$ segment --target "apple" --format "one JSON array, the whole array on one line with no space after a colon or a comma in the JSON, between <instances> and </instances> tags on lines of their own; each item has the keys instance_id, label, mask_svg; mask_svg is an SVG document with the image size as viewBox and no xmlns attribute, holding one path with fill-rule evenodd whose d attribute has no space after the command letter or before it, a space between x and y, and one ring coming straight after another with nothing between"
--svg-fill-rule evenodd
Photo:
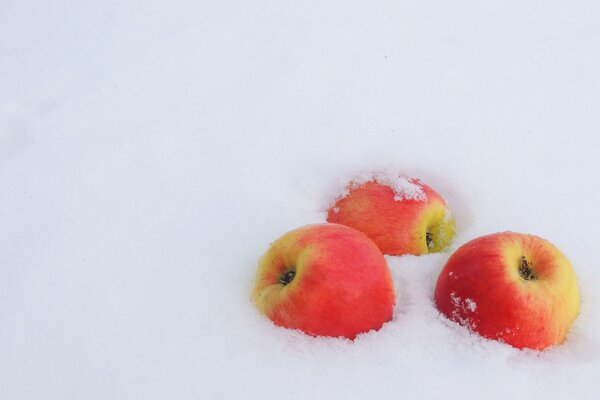
<instances>
[{"instance_id":1,"label":"apple","mask_svg":"<svg viewBox=\"0 0 600 400\"><path fill-rule=\"evenodd\" d=\"M378 329L392 319L395 295L392 279L384 257L375 244L364 234L346 226L335 224L316 224L302 227L287 233L272 243L259 262L252 297L257 309L277 325L288 328L300 330L310 335L354 338L360 333Z\"/></svg>"},{"instance_id":2,"label":"apple","mask_svg":"<svg viewBox=\"0 0 600 400\"><path fill-rule=\"evenodd\" d=\"M440 273L435 290L435 303L440 312L450 319L487 338L504 342L518 348L543 349L563 342L570 326L578 314L580 304L578 287L575 274L567 258L551 243L537 236L508 232L501 232L477 238L460 247L450 258Z\"/></svg>"},{"instance_id":3,"label":"apple","mask_svg":"<svg viewBox=\"0 0 600 400\"><path fill-rule=\"evenodd\" d=\"M444 199L432 189L418 180L402 176L388 176L380 174L374 174L352 181L347 187L346 192L342 194L328 210L327 221L347 225L364 233L373 240L384 254L393 255L401 255L405 254L420 255L441 251L449 245L455 233L455 223Z\"/></svg>"}]
</instances>

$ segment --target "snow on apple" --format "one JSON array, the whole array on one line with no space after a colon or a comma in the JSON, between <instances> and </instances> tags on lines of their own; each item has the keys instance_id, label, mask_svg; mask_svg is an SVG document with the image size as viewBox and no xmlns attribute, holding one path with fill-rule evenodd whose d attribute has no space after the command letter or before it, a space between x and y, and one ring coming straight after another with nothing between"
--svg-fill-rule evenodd
<instances>
[{"instance_id":1,"label":"snow on apple","mask_svg":"<svg viewBox=\"0 0 600 400\"><path fill-rule=\"evenodd\" d=\"M350 193L352 189L358 188L369 182L375 182L390 187L394 192L394 200L399 201L404 200L427 201L427 196L419 180L402 175L389 172L376 172L363 174L352 180L348 185L348 189L344 190L337 200L347 197Z\"/></svg>"}]
</instances>

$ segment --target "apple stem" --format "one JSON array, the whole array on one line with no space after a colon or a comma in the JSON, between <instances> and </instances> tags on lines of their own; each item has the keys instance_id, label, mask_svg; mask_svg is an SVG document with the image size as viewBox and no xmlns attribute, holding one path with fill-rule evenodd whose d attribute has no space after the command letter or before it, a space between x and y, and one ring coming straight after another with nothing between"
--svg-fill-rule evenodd
<instances>
[{"instance_id":1,"label":"apple stem","mask_svg":"<svg viewBox=\"0 0 600 400\"><path fill-rule=\"evenodd\" d=\"M294 270L290 270L285 272L279 277L279 282L284 285L288 285L294 279L295 275L295 271Z\"/></svg>"},{"instance_id":2,"label":"apple stem","mask_svg":"<svg viewBox=\"0 0 600 400\"><path fill-rule=\"evenodd\" d=\"M522 256L520 261L519 270L518 270L521 277L526 280L534 280L537 278L533 272L532 266L528 261L525 256Z\"/></svg>"}]
</instances>

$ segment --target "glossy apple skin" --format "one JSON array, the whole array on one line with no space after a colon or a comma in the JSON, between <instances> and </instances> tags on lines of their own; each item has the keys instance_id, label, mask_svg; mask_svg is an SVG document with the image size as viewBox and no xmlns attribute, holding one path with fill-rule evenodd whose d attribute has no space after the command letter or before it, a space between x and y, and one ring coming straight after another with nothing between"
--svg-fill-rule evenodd
<instances>
[{"instance_id":1,"label":"glossy apple skin","mask_svg":"<svg viewBox=\"0 0 600 400\"><path fill-rule=\"evenodd\" d=\"M437 308L448 318L487 338L505 342L517 348L543 349L564 342L570 325L578 315L580 302L576 276L567 258L551 243L537 236L507 232L503 232L477 238L460 247L449 259L439 276L434 296ZM528 261L535 278L526 280L519 272L522 256Z\"/></svg>"},{"instance_id":2,"label":"glossy apple skin","mask_svg":"<svg viewBox=\"0 0 600 400\"><path fill-rule=\"evenodd\" d=\"M404 199L398 200L394 191L391 187L377 182L368 182L358 187L349 189L349 194L345 197L337 200L328 210L327 222L347 225L364 233L373 240L384 254L393 255L402 255L406 254L421 255L441 251L451 242L455 232L455 225L445 201L440 195L428 186L417 180L412 180L419 184L426 196L426 200ZM429 230L433 235L433 245L428 247L426 235Z\"/></svg>"},{"instance_id":3,"label":"glossy apple skin","mask_svg":"<svg viewBox=\"0 0 600 400\"><path fill-rule=\"evenodd\" d=\"M305 226L287 233L271 244L260 260L252 296L257 308L277 325L288 328L301 330L310 335L354 338L360 333L378 329L386 322L392 319L395 296L393 284L388 266L382 254L374 243L362 233L345 226L334 224L317 224ZM296 275L289 284L284 285L280 280L285 273L294 270Z\"/></svg>"}]
</instances>

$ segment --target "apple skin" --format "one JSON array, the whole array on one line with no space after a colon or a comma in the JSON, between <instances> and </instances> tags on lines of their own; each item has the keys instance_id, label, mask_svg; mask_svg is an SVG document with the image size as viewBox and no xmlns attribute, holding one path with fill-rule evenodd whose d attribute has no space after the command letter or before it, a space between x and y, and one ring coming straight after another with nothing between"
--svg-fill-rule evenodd
<instances>
[{"instance_id":1,"label":"apple skin","mask_svg":"<svg viewBox=\"0 0 600 400\"><path fill-rule=\"evenodd\" d=\"M460 247L450 258L439 275L434 296L436 305L440 312L450 319L487 338L501 341L520 349L525 348L540 350L563 342L571 324L578 315L580 303L576 276L567 258L551 243L537 236L507 232L503 232L477 238Z\"/></svg>"},{"instance_id":2,"label":"apple skin","mask_svg":"<svg viewBox=\"0 0 600 400\"><path fill-rule=\"evenodd\" d=\"M287 233L272 243L260 260L252 296L257 309L277 325L288 328L301 330L309 335L354 338L361 333L377 329L392 319L395 300L394 286L388 266L382 254L374 243L365 235L351 228L336 224L316 224L302 227ZM294 271L293 279L287 285L282 282L290 271Z\"/></svg>"},{"instance_id":3,"label":"apple skin","mask_svg":"<svg viewBox=\"0 0 600 400\"><path fill-rule=\"evenodd\" d=\"M350 183L347 195L338 199L328 210L327 222L347 225L364 233L373 240L384 254L393 255L402 255L406 254L421 255L441 251L449 245L455 233L455 224L446 203L442 197L428 186L416 179L407 178L412 184L419 185L425 197L420 199L399 197L391 186L377 181L370 181L360 185ZM431 241L427 239L429 233Z\"/></svg>"}]
</instances>

